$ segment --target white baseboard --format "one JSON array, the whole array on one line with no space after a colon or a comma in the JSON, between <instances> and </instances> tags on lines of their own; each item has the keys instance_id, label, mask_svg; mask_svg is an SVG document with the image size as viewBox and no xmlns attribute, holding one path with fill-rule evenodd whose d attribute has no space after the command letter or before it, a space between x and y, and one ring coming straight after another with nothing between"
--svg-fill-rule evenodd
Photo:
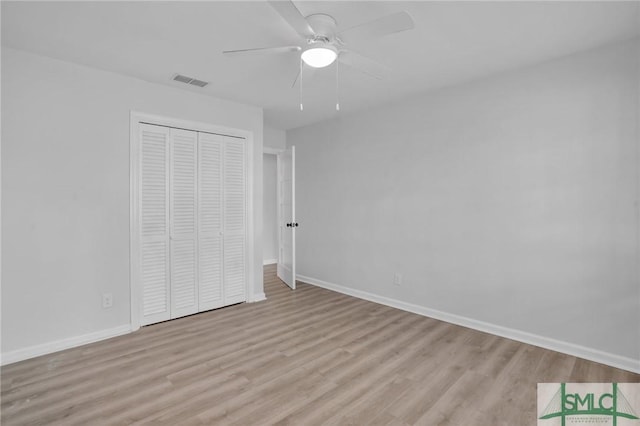
<instances>
[{"instance_id":1,"label":"white baseboard","mask_svg":"<svg viewBox=\"0 0 640 426\"><path fill-rule=\"evenodd\" d=\"M117 327L63 339L12 351L2 354L0 365L5 365L47 354L83 345L129 333L131 330L131 325L127 324Z\"/></svg>"},{"instance_id":2,"label":"white baseboard","mask_svg":"<svg viewBox=\"0 0 640 426\"><path fill-rule=\"evenodd\" d=\"M266 259L268 260L263 260L263 265L277 264L275 263L277 263L277 259Z\"/></svg>"},{"instance_id":3,"label":"white baseboard","mask_svg":"<svg viewBox=\"0 0 640 426\"><path fill-rule=\"evenodd\" d=\"M255 293L249 301L249 303L259 302L262 301L266 300L266 296L264 292L259 292L261 293Z\"/></svg>"},{"instance_id":4,"label":"white baseboard","mask_svg":"<svg viewBox=\"0 0 640 426\"><path fill-rule=\"evenodd\" d=\"M640 361L630 358L550 338L465 317L440 311L363 291L301 275L296 275L297 280L330 290L413 313L473 329L555 351L640 374Z\"/></svg>"}]
</instances>

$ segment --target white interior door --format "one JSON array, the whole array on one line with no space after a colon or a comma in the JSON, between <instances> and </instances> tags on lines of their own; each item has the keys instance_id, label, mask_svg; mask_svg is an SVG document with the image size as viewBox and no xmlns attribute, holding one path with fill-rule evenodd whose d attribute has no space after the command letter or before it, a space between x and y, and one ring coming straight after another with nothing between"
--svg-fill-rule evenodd
<instances>
[{"instance_id":1,"label":"white interior door","mask_svg":"<svg viewBox=\"0 0 640 426\"><path fill-rule=\"evenodd\" d=\"M223 207L222 197L223 189L222 160L224 140L223 136L206 133L199 133L199 144L198 151L199 164L198 168L199 182L199 212L198 216L199 224L198 234L199 252L199 307L200 311L212 309L223 306L223 267L222 263Z\"/></svg>"},{"instance_id":2,"label":"white interior door","mask_svg":"<svg viewBox=\"0 0 640 426\"><path fill-rule=\"evenodd\" d=\"M138 198L139 248L137 253L139 265L138 276L142 292L141 325L146 325L170 319L170 314L169 221L169 128L140 124L139 131L139 161Z\"/></svg>"},{"instance_id":3,"label":"white interior door","mask_svg":"<svg viewBox=\"0 0 640 426\"><path fill-rule=\"evenodd\" d=\"M178 129L171 129L170 184L170 211L171 279L170 292L171 318L177 318L198 312L197 253L196 239L197 225L196 217L197 207L197 132Z\"/></svg>"},{"instance_id":4,"label":"white interior door","mask_svg":"<svg viewBox=\"0 0 640 426\"><path fill-rule=\"evenodd\" d=\"M292 146L281 154L278 154L277 163L278 187L279 254L277 268L277 276L283 281L292 289L296 289L295 246L295 232L298 225L295 218L295 147Z\"/></svg>"},{"instance_id":5,"label":"white interior door","mask_svg":"<svg viewBox=\"0 0 640 426\"><path fill-rule=\"evenodd\" d=\"M246 301L246 218L247 214L246 197L246 145L244 139L225 136L223 150L223 172L224 186L223 209L224 213L223 246L223 277L224 287L223 296L225 305Z\"/></svg>"}]
</instances>

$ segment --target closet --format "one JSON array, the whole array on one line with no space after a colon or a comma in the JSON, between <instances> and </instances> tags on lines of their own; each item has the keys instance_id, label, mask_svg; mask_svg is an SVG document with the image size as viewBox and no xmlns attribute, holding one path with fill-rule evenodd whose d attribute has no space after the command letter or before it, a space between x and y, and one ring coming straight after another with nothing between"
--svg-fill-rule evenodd
<instances>
[{"instance_id":1,"label":"closet","mask_svg":"<svg viewBox=\"0 0 640 426\"><path fill-rule=\"evenodd\" d=\"M247 257L246 253L247 191L246 187L247 151L245 138L140 123L136 185L137 215L137 238L135 250L138 260L135 275L141 300L140 325L146 325L240 302L246 301L246 279Z\"/></svg>"}]
</instances>

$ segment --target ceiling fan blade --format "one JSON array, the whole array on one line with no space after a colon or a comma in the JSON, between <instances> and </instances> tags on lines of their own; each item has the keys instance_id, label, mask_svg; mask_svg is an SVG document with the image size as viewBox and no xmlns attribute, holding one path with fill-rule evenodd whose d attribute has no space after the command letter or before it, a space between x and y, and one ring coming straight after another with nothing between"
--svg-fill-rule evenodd
<instances>
[{"instance_id":1,"label":"ceiling fan blade","mask_svg":"<svg viewBox=\"0 0 640 426\"><path fill-rule=\"evenodd\" d=\"M357 70L370 76L380 80L383 79L390 70L387 66L352 51L341 50L338 59L341 63Z\"/></svg>"},{"instance_id":2,"label":"ceiling fan blade","mask_svg":"<svg viewBox=\"0 0 640 426\"><path fill-rule=\"evenodd\" d=\"M242 55L263 54L277 54L282 53L297 52L301 50L301 46L281 46L279 47L271 47L259 48L245 49L235 50L223 51L223 54L230 56Z\"/></svg>"},{"instance_id":3,"label":"ceiling fan blade","mask_svg":"<svg viewBox=\"0 0 640 426\"><path fill-rule=\"evenodd\" d=\"M270 0L269 3L294 30L300 35L305 38L310 38L314 36L315 32L309 23L296 7L291 0Z\"/></svg>"},{"instance_id":4,"label":"ceiling fan blade","mask_svg":"<svg viewBox=\"0 0 640 426\"><path fill-rule=\"evenodd\" d=\"M378 19L349 28L338 33L337 36L344 42L348 43L362 41L412 29L414 28L414 21L407 12L403 11L397 13L385 16Z\"/></svg>"}]
</instances>

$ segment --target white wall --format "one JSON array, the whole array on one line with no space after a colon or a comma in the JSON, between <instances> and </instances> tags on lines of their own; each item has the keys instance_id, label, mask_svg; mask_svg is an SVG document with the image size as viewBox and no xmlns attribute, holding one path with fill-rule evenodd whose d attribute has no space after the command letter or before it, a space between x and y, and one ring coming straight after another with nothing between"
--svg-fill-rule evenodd
<instances>
[{"instance_id":1,"label":"white wall","mask_svg":"<svg viewBox=\"0 0 640 426\"><path fill-rule=\"evenodd\" d=\"M288 145L296 145L297 165L298 270L301 275L373 294L463 317L473 323L485 322L518 336L534 335L532 339L570 349L596 357L640 370L640 290L638 274L638 93L639 89L638 40L579 54L525 69L445 89L381 108L286 132ZM404 274L402 286L393 286L394 271Z\"/></svg>"},{"instance_id":2,"label":"white wall","mask_svg":"<svg viewBox=\"0 0 640 426\"><path fill-rule=\"evenodd\" d=\"M2 286L2 349L4 361L21 351L36 347L36 352L53 341L82 341L82 336L108 335L110 330L121 329L130 323L129 256L129 119L131 110L164 116L249 130L254 134L254 169L253 220L255 229L254 278L253 298L262 295L262 152L263 118L261 109L209 97L2 47L2 251L3 255ZM106 292L113 293L114 307L106 310L101 309L101 295Z\"/></svg>"},{"instance_id":3,"label":"white wall","mask_svg":"<svg viewBox=\"0 0 640 426\"><path fill-rule=\"evenodd\" d=\"M265 154L263 156L263 261L266 263L273 263L278 257L277 209L277 155Z\"/></svg>"},{"instance_id":4,"label":"white wall","mask_svg":"<svg viewBox=\"0 0 640 426\"><path fill-rule=\"evenodd\" d=\"M286 131L266 125L264 127L264 145L265 149L271 148L273 150L282 150L286 149Z\"/></svg>"}]
</instances>

